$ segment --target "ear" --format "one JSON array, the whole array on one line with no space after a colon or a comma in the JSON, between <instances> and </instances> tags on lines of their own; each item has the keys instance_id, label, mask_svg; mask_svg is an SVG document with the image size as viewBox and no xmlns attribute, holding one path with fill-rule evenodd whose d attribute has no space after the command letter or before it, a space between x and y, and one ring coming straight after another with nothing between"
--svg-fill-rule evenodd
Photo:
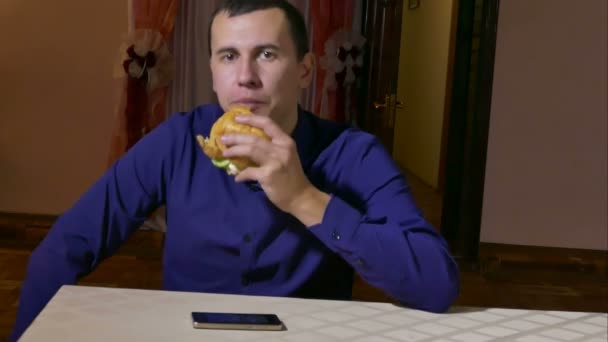
<instances>
[{"instance_id":1,"label":"ear","mask_svg":"<svg viewBox=\"0 0 608 342\"><path fill-rule=\"evenodd\" d=\"M312 52L308 52L302 59L299 63L299 84L301 88L306 88L310 85L314 71L316 63L315 56Z\"/></svg>"}]
</instances>

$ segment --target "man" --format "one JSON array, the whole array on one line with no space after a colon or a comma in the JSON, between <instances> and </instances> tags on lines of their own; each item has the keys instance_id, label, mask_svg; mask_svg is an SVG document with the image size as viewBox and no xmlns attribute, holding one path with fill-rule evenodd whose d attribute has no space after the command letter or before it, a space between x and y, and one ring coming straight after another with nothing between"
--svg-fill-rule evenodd
<instances>
[{"instance_id":1,"label":"man","mask_svg":"<svg viewBox=\"0 0 608 342\"><path fill-rule=\"evenodd\" d=\"M103 175L54 225L42 243L32 254L22 290L18 316L12 339L18 338L62 284L72 284L114 253L156 207L166 204L168 225L163 256L164 288L168 290L345 299L350 298L354 269L366 280L403 304L419 309L440 312L451 306L459 291L458 270L442 238L424 219L415 205L403 176L377 139L359 130L328 122L300 109L297 103L301 90L309 85L314 61L307 48L306 30L301 14L286 1L274 0L224 2L212 18L210 34L211 68L214 88L221 106L211 105L199 107L192 112L176 114L145 137ZM234 177L213 166L197 144L195 135L208 136L211 126L224 110L236 104L249 106L255 115L241 118L241 122L263 129L270 137L269 141L246 135L223 136L223 141L230 147L225 152L226 157L249 157L260 166L248 168Z\"/></svg>"}]
</instances>

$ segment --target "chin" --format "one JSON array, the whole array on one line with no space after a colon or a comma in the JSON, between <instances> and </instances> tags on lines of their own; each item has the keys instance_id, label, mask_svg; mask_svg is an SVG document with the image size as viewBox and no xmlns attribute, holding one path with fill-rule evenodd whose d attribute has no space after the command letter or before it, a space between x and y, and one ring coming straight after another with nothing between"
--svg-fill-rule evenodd
<instances>
[{"instance_id":1,"label":"chin","mask_svg":"<svg viewBox=\"0 0 608 342\"><path fill-rule=\"evenodd\" d=\"M267 106L263 105L244 105L249 108L251 112L255 115L263 116L268 117L272 117L270 110Z\"/></svg>"}]
</instances>

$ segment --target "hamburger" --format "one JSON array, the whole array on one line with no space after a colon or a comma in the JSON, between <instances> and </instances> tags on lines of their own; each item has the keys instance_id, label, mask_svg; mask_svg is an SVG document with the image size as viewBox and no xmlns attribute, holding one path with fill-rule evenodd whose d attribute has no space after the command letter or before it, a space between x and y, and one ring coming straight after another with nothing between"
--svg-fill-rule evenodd
<instances>
[{"instance_id":1,"label":"hamburger","mask_svg":"<svg viewBox=\"0 0 608 342\"><path fill-rule=\"evenodd\" d=\"M247 158L232 158L228 159L223 157L223 151L228 147L220 141L220 136L227 134L249 134L254 135L266 140L271 140L264 131L256 127L235 122L236 115L253 115L248 107L239 105L235 105L227 110L213 125L208 138L197 134L196 138L204 153L210 158L213 165L224 170L230 175L235 175L250 166L257 166L254 162Z\"/></svg>"}]
</instances>

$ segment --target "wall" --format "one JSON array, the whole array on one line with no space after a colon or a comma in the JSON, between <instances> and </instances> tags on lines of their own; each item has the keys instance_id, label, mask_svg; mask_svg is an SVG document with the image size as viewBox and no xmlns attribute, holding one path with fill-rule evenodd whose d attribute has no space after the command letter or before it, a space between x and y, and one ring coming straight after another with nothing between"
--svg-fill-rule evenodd
<instances>
[{"instance_id":1,"label":"wall","mask_svg":"<svg viewBox=\"0 0 608 342\"><path fill-rule=\"evenodd\" d=\"M420 7L414 10L409 10L405 1L403 11L398 82L397 87L397 99L405 103L404 108L396 110L393 156L399 165L406 169L432 187L437 189L438 183L442 133L443 129L449 48L452 24L452 12L453 0L435 0L433 1L421 1Z\"/></svg>"},{"instance_id":2,"label":"wall","mask_svg":"<svg viewBox=\"0 0 608 342\"><path fill-rule=\"evenodd\" d=\"M13 212L57 214L68 208L105 169L114 112L117 99L116 81L111 77L122 35L127 29L127 1L33 0L4 2L0 7L0 39L3 43L0 52L0 212Z\"/></svg>"},{"instance_id":3,"label":"wall","mask_svg":"<svg viewBox=\"0 0 608 342\"><path fill-rule=\"evenodd\" d=\"M603 0L587 0L579 3L565 0L512 0L501 2L498 33L481 234L481 241L485 242L608 250L607 120L607 59L607 2Z\"/></svg>"}]
</instances>

